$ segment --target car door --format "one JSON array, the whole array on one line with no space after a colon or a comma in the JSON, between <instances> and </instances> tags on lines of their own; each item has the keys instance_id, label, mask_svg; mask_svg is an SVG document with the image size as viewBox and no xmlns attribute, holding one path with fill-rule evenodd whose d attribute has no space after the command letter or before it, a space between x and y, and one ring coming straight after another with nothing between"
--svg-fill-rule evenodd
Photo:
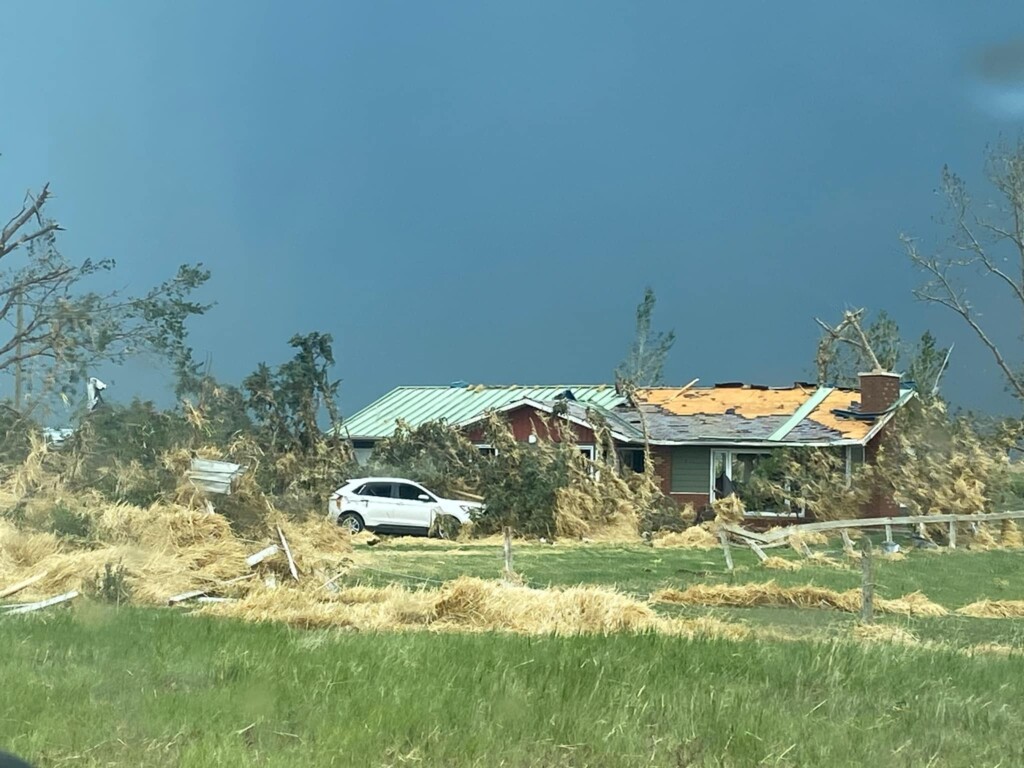
<instances>
[{"instance_id":1,"label":"car door","mask_svg":"<svg viewBox=\"0 0 1024 768\"><path fill-rule=\"evenodd\" d=\"M355 494L358 499L355 510L362 515L365 525L372 527L394 524L395 511L394 506L395 501L393 483L372 481L359 488Z\"/></svg>"},{"instance_id":2,"label":"car door","mask_svg":"<svg viewBox=\"0 0 1024 768\"><path fill-rule=\"evenodd\" d=\"M406 527L421 529L429 529L437 506L436 499L420 487L409 483L396 483L397 496L394 500L396 512L394 524ZM420 499L424 494L428 497L427 501Z\"/></svg>"}]
</instances>

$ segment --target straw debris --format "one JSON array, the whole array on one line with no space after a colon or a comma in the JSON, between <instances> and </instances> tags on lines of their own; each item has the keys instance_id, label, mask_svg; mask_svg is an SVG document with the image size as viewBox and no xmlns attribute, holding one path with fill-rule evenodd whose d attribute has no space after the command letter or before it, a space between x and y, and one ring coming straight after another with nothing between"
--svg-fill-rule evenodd
<instances>
[{"instance_id":1,"label":"straw debris","mask_svg":"<svg viewBox=\"0 0 1024 768\"><path fill-rule=\"evenodd\" d=\"M204 612L251 621L278 621L305 628L348 627L361 630L497 631L528 635L570 635L652 631L688 637L709 636L737 639L749 636L748 628L707 617L699 619L667 619L659 616L647 605L611 589L596 587L576 587L564 589L537 589L461 576L437 589L409 590L395 586L383 588L353 587L332 593L295 587L268 591L256 590L239 602L212 605L202 608Z\"/></svg>"},{"instance_id":2,"label":"straw debris","mask_svg":"<svg viewBox=\"0 0 1024 768\"><path fill-rule=\"evenodd\" d=\"M1024 548L1024 538L1016 521L1012 520L1004 520L1001 527L1000 542L1003 547L1009 549L1020 549Z\"/></svg>"},{"instance_id":3,"label":"straw debris","mask_svg":"<svg viewBox=\"0 0 1024 768\"><path fill-rule=\"evenodd\" d=\"M802 566L799 562L776 556L770 556L761 562L762 567L773 570L796 571L800 570Z\"/></svg>"},{"instance_id":4,"label":"straw debris","mask_svg":"<svg viewBox=\"0 0 1024 768\"><path fill-rule=\"evenodd\" d=\"M717 537L710 529L709 523L700 525L692 526L681 532L668 532L655 535L652 543L655 548L673 548L703 550L709 550L718 548L720 543Z\"/></svg>"},{"instance_id":5,"label":"straw debris","mask_svg":"<svg viewBox=\"0 0 1024 768\"><path fill-rule=\"evenodd\" d=\"M989 600L981 600L958 609L955 613L974 618L1024 618L1024 601L1016 600L997 601Z\"/></svg>"},{"instance_id":6,"label":"straw debris","mask_svg":"<svg viewBox=\"0 0 1024 768\"><path fill-rule=\"evenodd\" d=\"M684 590L664 589L652 595L652 601L657 602L710 607L742 607L765 606L805 608L823 608L855 613L861 611L861 591L854 589L840 593L833 590L813 586L781 587L773 581L761 583L751 583L740 585L712 585L698 584ZM931 601L920 592L915 592L896 599L875 598L875 607L879 612L909 616L944 616L948 613L945 608Z\"/></svg>"},{"instance_id":7,"label":"straw debris","mask_svg":"<svg viewBox=\"0 0 1024 768\"><path fill-rule=\"evenodd\" d=\"M739 524L743 522L746 510L742 501L737 494L729 494L731 495L712 501L712 508L715 514L715 520L720 523Z\"/></svg>"},{"instance_id":8,"label":"straw debris","mask_svg":"<svg viewBox=\"0 0 1024 768\"><path fill-rule=\"evenodd\" d=\"M876 642L891 643L903 645L919 645L920 642L917 637L907 630L897 626L882 624L865 624L859 623L852 629L852 635L854 639L866 642Z\"/></svg>"}]
</instances>

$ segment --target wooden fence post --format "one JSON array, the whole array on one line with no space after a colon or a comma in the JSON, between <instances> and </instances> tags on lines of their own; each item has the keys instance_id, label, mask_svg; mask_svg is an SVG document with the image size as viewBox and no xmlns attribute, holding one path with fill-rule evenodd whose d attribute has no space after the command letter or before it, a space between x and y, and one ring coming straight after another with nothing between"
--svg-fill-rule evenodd
<instances>
[{"instance_id":1,"label":"wooden fence post","mask_svg":"<svg viewBox=\"0 0 1024 768\"><path fill-rule=\"evenodd\" d=\"M949 524L949 536L948 545L949 549L956 549L957 533L957 525L956 521L951 521Z\"/></svg>"},{"instance_id":2,"label":"wooden fence post","mask_svg":"<svg viewBox=\"0 0 1024 768\"><path fill-rule=\"evenodd\" d=\"M719 532L719 537L724 553L726 563L728 571L733 571L734 567L732 555L727 533L721 529Z\"/></svg>"},{"instance_id":3,"label":"wooden fence post","mask_svg":"<svg viewBox=\"0 0 1024 768\"><path fill-rule=\"evenodd\" d=\"M512 528L506 525L503 530L503 547L504 569L504 576L506 580L513 580L514 572L513 567L512 544Z\"/></svg>"},{"instance_id":4,"label":"wooden fence post","mask_svg":"<svg viewBox=\"0 0 1024 768\"><path fill-rule=\"evenodd\" d=\"M865 537L861 560L862 568L862 598L861 621L866 624L873 623L873 603L874 591L872 549L870 539Z\"/></svg>"}]
</instances>

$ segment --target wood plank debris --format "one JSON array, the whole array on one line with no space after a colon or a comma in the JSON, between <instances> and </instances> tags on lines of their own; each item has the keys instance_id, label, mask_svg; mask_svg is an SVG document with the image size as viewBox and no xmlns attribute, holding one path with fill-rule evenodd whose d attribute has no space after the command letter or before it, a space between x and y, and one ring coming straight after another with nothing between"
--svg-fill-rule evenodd
<instances>
[{"instance_id":1,"label":"wood plank debris","mask_svg":"<svg viewBox=\"0 0 1024 768\"><path fill-rule=\"evenodd\" d=\"M281 544L286 555L292 577L297 581L299 580L299 574L294 560L285 536L280 526L277 526L277 530Z\"/></svg>"},{"instance_id":2,"label":"wood plank debris","mask_svg":"<svg viewBox=\"0 0 1024 768\"><path fill-rule=\"evenodd\" d=\"M17 593L40 581L49 574L45 571L29 578L9 586L0 591L0 599L8 597Z\"/></svg>"},{"instance_id":3,"label":"wood plank debris","mask_svg":"<svg viewBox=\"0 0 1024 768\"><path fill-rule=\"evenodd\" d=\"M751 541L749 545L751 549L762 563L769 558L762 548L755 542Z\"/></svg>"},{"instance_id":4,"label":"wood plank debris","mask_svg":"<svg viewBox=\"0 0 1024 768\"><path fill-rule=\"evenodd\" d=\"M41 601L32 603L10 606L4 606L5 611L3 615L11 615L28 613L72 600L80 595L79 591L75 590Z\"/></svg>"},{"instance_id":5,"label":"wood plank debris","mask_svg":"<svg viewBox=\"0 0 1024 768\"><path fill-rule=\"evenodd\" d=\"M236 598L205 596L201 596L197 598L197 602L204 603L224 603L237 602Z\"/></svg>"},{"instance_id":6,"label":"wood plank debris","mask_svg":"<svg viewBox=\"0 0 1024 768\"><path fill-rule=\"evenodd\" d=\"M167 601L169 606L207 595L208 590L193 590L169 597Z\"/></svg>"},{"instance_id":7,"label":"wood plank debris","mask_svg":"<svg viewBox=\"0 0 1024 768\"><path fill-rule=\"evenodd\" d=\"M280 550L278 546L273 544L246 558L246 562L249 567L254 567L260 563L278 553Z\"/></svg>"}]
</instances>

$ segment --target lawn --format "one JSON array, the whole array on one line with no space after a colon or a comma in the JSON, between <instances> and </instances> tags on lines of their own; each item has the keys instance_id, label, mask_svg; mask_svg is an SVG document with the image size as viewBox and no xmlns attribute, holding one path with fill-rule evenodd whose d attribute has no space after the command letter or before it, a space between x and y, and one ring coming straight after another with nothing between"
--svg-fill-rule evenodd
<instances>
[{"instance_id":1,"label":"lawn","mask_svg":"<svg viewBox=\"0 0 1024 768\"><path fill-rule=\"evenodd\" d=\"M712 616L758 629L753 640L688 639L653 634L573 637L525 637L499 633L369 632L294 629L278 624L249 624L175 609L116 608L85 600L27 616L0 617L1 656L0 743L44 766L270 766L846 766L1004 766L1024 764L1024 743L1017 737L1024 722L1024 621L880 616L878 622L912 632L919 645L854 642L855 615L830 610L762 607L719 609L672 605L655 606L665 615ZM859 569L802 562L801 571L768 571L748 552L736 550L736 571L727 572L720 552L602 544L550 545L515 543L515 568L534 587L600 583L643 598L664 587L774 580L789 587L811 584L843 591L860 585ZM890 598L918 590L950 610L979 599L1024 599L1021 552L912 552L904 560L877 559L878 594ZM358 545L343 583L433 588L462 574L495 579L502 570L501 546L491 543L456 544L390 539L371 547Z\"/></svg>"},{"instance_id":2,"label":"lawn","mask_svg":"<svg viewBox=\"0 0 1024 768\"><path fill-rule=\"evenodd\" d=\"M662 587L683 587L696 583L738 583L773 580L784 586L816 585L842 591L861 585L860 568L846 565L841 549L827 552L841 567L814 564L783 548L771 552L803 563L800 571L765 570L749 550L734 548L735 572L727 571L721 550L658 549L639 545L548 545L516 542L514 549L514 568L534 587L600 584L644 597ZM951 609L982 599L1024 600L1024 551L912 551L902 560L889 560L878 554L875 578L880 596L896 597L915 591L923 591L930 599ZM449 580L461 575L495 578L502 572L501 545L458 544L447 546L419 543L414 539L385 540L375 547L360 547L356 565L346 583L382 584L399 582L409 586Z\"/></svg>"},{"instance_id":3,"label":"lawn","mask_svg":"<svg viewBox=\"0 0 1024 768\"><path fill-rule=\"evenodd\" d=\"M531 638L498 634L372 634L294 630L278 625L256 625L152 609L109 609L83 603L73 609L0 621L0 674L6 686L0 704L0 742L42 765L253 766L754 766L973 766L1018 765L1024 763L1024 697L1019 696L1024 660L1015 657L853 643L686 640L653 635L561 638Z\"/></svg>"}]
</instances>

